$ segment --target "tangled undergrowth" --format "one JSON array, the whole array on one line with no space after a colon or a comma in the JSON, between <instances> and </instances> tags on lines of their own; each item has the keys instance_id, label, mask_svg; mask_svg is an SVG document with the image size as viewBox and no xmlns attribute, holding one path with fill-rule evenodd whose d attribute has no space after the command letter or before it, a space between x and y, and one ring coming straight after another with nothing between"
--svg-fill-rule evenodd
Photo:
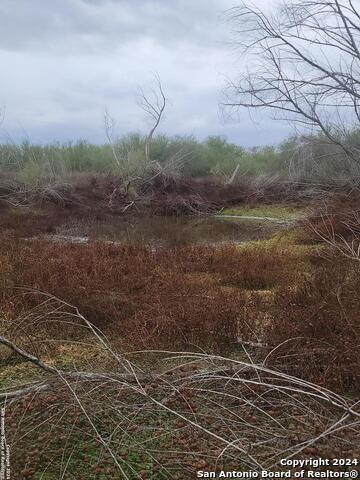
<instances>
[{"instance_id":1,"label":"tangled undergrowth","mask_svg":"<svg viewBox=\"0 0 360 480\"><path fill-rule=\"evenodd\" d=\"M1 335L13 342L0 350L0 390L10 392L7 402L7 427L12 449L13 478L53 479L58 478L120 478L183 479L196 475L196 470L278 469L278 458L296 457L353 458L360 449L358 397L360 382L360 325L358 318L360 283L360 262L338 248L343 240L356 247L354 228L343 231L344 217L316 236L317 231L330 217L321 214L271 238L243 245L155 247L123 245L92 241L84 244L55 243L45 238L19 238L31 226L29 222L22 230L9 220L8 228L1 232L0 258ZM35 227L45 232L46 220ZM27 449L31 437L34 447Z\"/></svg>"},{"instance_id":2,"label":"tangled undergrowth","mask_svg":"<svg viewBox=\"0 0 360 480\"><path fill-rule=\"evenodd\" d=\"M359 385L359 362L357 353L360 333L357 310L360 281L359 264L335 257L320 258L313 245L303 244L305 238L296 230L279 234L268 241L253 242L240 248L234 245L214 246L185 246L170 248L108 244L93 242L86 244L55 243L48 240L26 241L3 236L0 248L2 317L6 319L7 330L12 338L20 336L26 348L34 336L46 335L51 327L44 325L40 315L27 313L38 306L38 298L13 288L23 286L49 293L74 305L95 325L127 349L170 348L193 350L199 348L212 352L232 352L240 341L261 344L257 354L270 365L278 367L317 383L341 390L357 389ZM54 323L52 328L60 342L63 331ZM11 320L23 317L20 330ZM71 332L74 338L81 339L82 332Z\"/></svg>"},{"instance_id":3,"label":"tangled undergrowth","mask_svg":"<svg viewBox=\"0 0 360 480\"><path fill-rule=\"evenodd\" d=\"M250 339L253 330L258 328L247 321L247 311L260 305L262 297L272 295L270 290L278 285L285 285L297 276L295 264L302 261L298 252L270 245L262 249L256 244L239 250L236 246L213 247L209 246L191 246L168 249L134 246L122 246L94 242L85 245L73 244L61 244L40 240L26 242L9 238L1 242L3 288L1 292L3 313L6 318L14 317L36 305L36 300L30 295L15 294L9 287L23 285L49 293L77 305L92 323L136 347L175 347L182 348L189 345L223 351L232 348L238 337ZM39 333L41 325L24 323L26 328Z\"/></svg>"},{"instance_id":4,"label":"tangled undergrowth","mask_svg":"<svg viewBox=\"0 0 360 480\"><path fill-rule=\"evenodd\" d=\"M345 191L341 194L334 195L315 208L307 221L303 223L303 230L309 242L329 243L329 240L345 240L351 242L358 239L360 231L360 191L356 188L347 193Z\"/></svg>"},{"instance_id":5,"label":"tangled undergrowth","mask_svg":"<svg viewBox=\"0 0 360 480\"><path fill-rule=\"evenodd\" d=\"M112 347L112 342L82 316L77 310L53 297L42 295L42 319L51 323L55 313L65 326L69 322L83 328L89 350L101 352L102 362L75 363L65 371L57 363L49 365L21 350L22 361L27 360L44 373L14 392L10 388L6 412L8 439L13 447L12 466L17 478L50 479L61 478L92 479L186 479L200 471L245 471L280 470L279 460L286 458L346 458L355 461L360 442L360 414L358 402L340 396L326 389L255 363L247 351L247 361L203 353L152 351L124 354ZM28 449L30 438L33 446Z\"/></svg>"},{"instance_id":6,"label":"tangled undergrowth","mask_svg":"<svg viewBox=\"0 0 360 480\"><path fill-rule=\"evenodd\" d=\"M49 208L59 212L71 210L73 215L122 215L129 212L133 214L142 213L153 215L185 215L204 214L217 211L225 207L230 207L240 205L270 204L278 202L295 203L322 197L327 189L336 190L337 185L321 188L317 185L294 182L279 175L261 175L257 177L245 175L238 176L233 184L228 183L221 177L215 175L198 178L168 174L162 170L155 170L148 178L126 179L112 175L101 175L79 174L70 178L68 182L62 181L36 185L31 188L15 180L10 182L0 178L0 206L34 206L45 210Z\"/></svg>"},{"instance_id":7,"label":"tangled undergrowth","mask_svg":"<svg viewBox=\"0 0 360 480\"><path fill-rule=\"evenodd\" d=\"M267 341L274 347L278 345L276 349L267 359L269 365L277 365L294 375L298 375L323 385L344 391L357 390L360 384L360 366L359 359L360 337L359 317L360 265L336 258L331 262L318 266L312 276L301 284L279 290L274 301L275 321L271 322L266 333Z\"/></svg>"}]
</instances>

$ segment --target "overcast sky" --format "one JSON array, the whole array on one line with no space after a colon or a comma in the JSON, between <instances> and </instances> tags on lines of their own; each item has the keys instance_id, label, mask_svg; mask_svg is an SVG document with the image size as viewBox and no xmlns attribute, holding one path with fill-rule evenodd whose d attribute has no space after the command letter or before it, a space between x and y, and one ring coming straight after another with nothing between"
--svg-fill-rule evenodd
<instances>
[{"instance_id":1,"label":"overcast sky","mask_svg":"<svg viewBox=\"0 0 360 480\"><path fill-rule=\"evenodd\" d=\"M136 101L138 85L150 89L154 71L158 73L170 102L160 131L170 134L191 134L201 139L209 135L222 135L235 142L246 146L274 143L284 138L290 132L287 126L269 119L252 121L245 110L238 121L224 121L219 112L219 104L226 77L232 77L244 66L239 55L230 45L230 29L223 12L237 4L234 0L0 0L1 35L0 40L0 102L7 107L3 127L16 141L26 137L35 142L63 141L81 138L100 143L105 142L103 115L106 106L116 121L116 134L132 131L147 131L147 120ZM254 1L260 5L266 0Z\"/></svg>"}]
</instances>

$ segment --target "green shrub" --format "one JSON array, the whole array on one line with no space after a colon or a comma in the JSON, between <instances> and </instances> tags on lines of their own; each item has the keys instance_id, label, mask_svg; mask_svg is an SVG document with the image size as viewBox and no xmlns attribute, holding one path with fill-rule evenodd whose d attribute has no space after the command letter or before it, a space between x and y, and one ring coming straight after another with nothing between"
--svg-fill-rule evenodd
<instances>
[{"instance_id":1,"label":"green shrub","mask_svg":"<svg viewBox=\"0 0 360 480\"><path fill-rule=\"evenodd\" d=\"M210 136L201 142L192 136L170 136L162 134L155 136L152 142L150 152L151 161L146 164L144 150L145 135L137 132L124 135L115 140L113 145L94 145L82 139L76 142L56 143L44 145L32 144L27 140L19 144L8 143L0 145L0 173L4 174L11 173L12 177L28 185L32 185L71 177L71 175L79 173L120 175L130 177L142 176L148 174L152 167L151 162L155 161L173 173L194 177L202 177L211 175L222 176L229 178L239 164L239 173L252 176L275 175L287 176L297 181L308 180L313 181L344 180L360 178L360 161L348 157L340 147L332 143L322 134L291 137L277 147L268 146L245 149L219 136ZM346 132L333 132L333 137L346 144L352 152L360 151L360 129L354 129Z\"/></svg>"}]
</instances>

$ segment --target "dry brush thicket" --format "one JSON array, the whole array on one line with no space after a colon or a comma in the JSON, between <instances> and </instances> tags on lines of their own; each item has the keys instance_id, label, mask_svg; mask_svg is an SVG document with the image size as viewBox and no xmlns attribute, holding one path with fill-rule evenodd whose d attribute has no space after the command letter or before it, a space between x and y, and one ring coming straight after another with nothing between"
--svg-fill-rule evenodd
<instances>
[{"instance_id":1,"label":"dry brush thicket","mask_svg":"<svg viewBox=\"0 0 360 480\"><path fill-rule=\"evenodd\" d=\"M282 458L321 456L328 458L342 457L351 458L358 452L360 415L358 402L336 394L325 388L285 374L254 362L252 356L244 349L245 360L204 353L153 351L125 354L114 348L108 338L73 307L50 296L42 296L42 303L35 314L45 322L62 324L65 331L71 326L83 330L83 344L92 352L87 363L80 357L65 369L53 363L49 364L23 350L19 351L21 360L30 362L43 374L33 378L33 382L9 393L7 416L8 439L12 444L14 470L23 478L115 478L185 479L199 470L247 470L278 469L278 461ZM30 437L33 447L28 448Z\"/></svg>"},{"instance_id":2,"label":"dry brush thicket","mask_svg":"<svg viewBox=\"0 0 360 480\"><path fill-rule=\"evenodd\" d=\"M344 245L357 245L356 202L357 192L332 201L300 224L269 239L241 246L182 246L173 248L121 245L92 242L86 244L54 243L44 238L20 239L34 232L32 223L4 215L0 247L2 360L1 389L7 405L7 439L11 443L14 478L186 478L201 469L275 469L279 458L319 456L326 458L355 456L360 447L359 406L356 397L359 387L359 338L358 305L360 281L358 258L344 255ZM45 218L34 228L44 232L49 226ZM31 437L34 447L27 449Z\"/></svg>"},{"instance_id":3,"label":"dry brush thicket","mask_svg":"<svg viewBox=\"0 0 360 480\"><path fill-rule=\"evenodd\" d=\"M44 213L52 208L57 216L60 212L82 216L99 215L97 216L134 214L181 215L196 215L214 212L224 207L242 204L254 205L258 203L289 202L294 203L323 197L330 189L335 191L343 185L325 185L292 181L278 174L256 176L238 175L234 184L228 184L220 177L195 178L180 176L158 169L146 178L127 181L116 175L91 175L85 174L73 177L70 183L57 182L46 185L38 185L30 188L16 182L0 186L0 207L5 210L7 206L18 207L34 207L42 209Z\"/></svg>"}]
</instances>

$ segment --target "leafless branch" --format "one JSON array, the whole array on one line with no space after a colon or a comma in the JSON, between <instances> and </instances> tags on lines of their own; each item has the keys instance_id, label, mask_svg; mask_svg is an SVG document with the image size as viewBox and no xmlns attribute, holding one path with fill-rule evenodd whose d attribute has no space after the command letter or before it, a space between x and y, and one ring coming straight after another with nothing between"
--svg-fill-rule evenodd
<instances>
[{"instance_id":1,"label":"leafless branch","mask_svg":"<svg viewBox=\"0 0 360 480\"><path fill-rule=\"evenodd\" d=\"M249 71L243 72L238 79L228 83L223 104L225 108L265 109L274 113L276 118L286 119L307 128L319 130L333 144L339 146L347 156L356 162L360 162L358 151L345 143L339 133L358 125L360 100L360 17L357 5L350 0L329 0L325 2L319 2L315 0L292 0L279 3L277 12L268 14L247 1L243 1L240 6L230 10L229 16L234 29L236 43L248 57Z\"/></svg>"},{"instance_id":2,"label":"leafless branch","mask_svg":"<svg viewBox=\"0 0 360 480\"><path fill-rule=\"evenodd\" d=\"M145 143L145 158L148 163L150 160L150 148L152 139L155 132L159 125L164 113L166 106L167 101L165 96L160 78L158 74L154 75L155 88L152 90L151 95L147 95L142 88L139 88L138 103L141 108L147 115L153 123L153 124L146 138Z\"/></svg>"},{"instance_id":3,"label":"leafless branch","mask_svg":"<svg viewBox=\"0 0 360 480\"><path fill-rule=\"evenodd\" d=\"M201 467L188 464L188 459L194 449L178 441L184 435L201 439L205 448L200 447L196 454L207 461L218 463L226 459L237 464L241 463L257 471L277 469L279 460L296 456L325 439L336 443L348 441L341 435L346 429L354 433L354 441L359 441L360 414L357 402L346 398L323 387L269 368L258 362L246 351L248 361L197 352L147 351L120 354L111 344L108 338L88 321L74 306L46 294L46 305L67 322L78 322L86 327L97 345L113 361L107 369L106 363L90 372L78 371L75 366L67 372L48 365L4 337L0 341L25 359L47 372L48 376L20 389L3 392L0 397L4 401L10 400L10 405L27 405L38 398L41 410L34 416L26 414L19 418L19 428L7 434L11 445L25 435L31 436L51 418L64 422L70 408L83 418L82 437L96 440L96 445L106 453L122 478L126 478L130 468L133 478L140 476L120 453L123 448L143 455L167 472L167 478L172 478L173 467L193 470ZM44 422L40 421L46 395L50 398ZM143 371L144 359L152 359L150 367ZM174 444L163 447L162 436ZM295 436L301 424L301 438ZM133 435L136 430L142 435ZM141 360L138 365L134 358ZM163 419L160 427L158 419Z\"/></svg>"}]
</instances>

